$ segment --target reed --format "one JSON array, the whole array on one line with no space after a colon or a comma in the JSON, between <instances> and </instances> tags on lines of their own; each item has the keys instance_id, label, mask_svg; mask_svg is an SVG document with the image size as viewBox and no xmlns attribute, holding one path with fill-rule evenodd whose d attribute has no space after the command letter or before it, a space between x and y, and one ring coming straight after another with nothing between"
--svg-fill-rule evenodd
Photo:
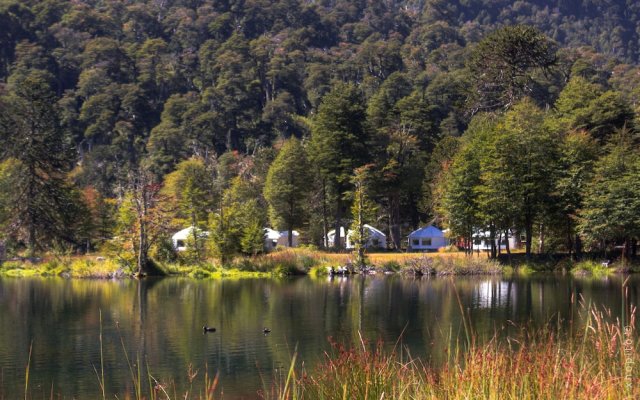
<instances>
[{"instance_id":1,"label":"reed","mask_svg":"<svg viewBox=\"0 0 640 400\"><path fill-rule=\"evenodd\" d=\"M407 351L399 355L396 347L388 351L380 342L373 347L363 342L357 347L347 348L332 342L333 351L325 355L325 361L311 372L301 371L292 388L280 394L295 393L278 399L528 399L611 399L640 398L640 381L635 373L629 374L627 365L638 366L639 341L635 334L635 308L630 309L630 317L626 324L612 318L609 310L600 310L584 304L581 311L586 319L584 330L575 335L562 334L553 323L535 331L523 326L517 334L506 338L494 337L480 345L475 338L466 343L469 347L464 350L457 346L448 350L450 361L443 366L437 367L425 364L418 358L411 357Z\"/></svg>"}]
</instances>

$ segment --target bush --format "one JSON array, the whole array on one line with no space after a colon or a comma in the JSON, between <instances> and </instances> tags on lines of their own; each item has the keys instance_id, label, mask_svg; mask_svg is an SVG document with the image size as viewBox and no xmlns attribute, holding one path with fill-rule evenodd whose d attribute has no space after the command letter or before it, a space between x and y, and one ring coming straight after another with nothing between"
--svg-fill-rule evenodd
<instances>
[{"instance_id":1,"label":"bush","mask_svg":"<svg viewBox=\"0 0 640 400\"><path fill-rule=\"evenodd\" d=\"M575 264L571 271L572 274L582 276L604 276L615 271L615 269L604 265L600 262L592 260L585 260L587 261L582 261Z\"/></svg>"},{"instance_id":2,"label":"bush","mask_svg":"<svg viewBox=\"0 0 640 400\"><path fill-rule=\"evenodd\" d=\"M399 272L402 268L398 261L393 260L390 260L383 263L381 267L385 272Z\"/></svg>"},{"instance_id":3,"label":"bush","mask_svg":"<svg viewBox=\"0 0 640 400\"><path fill-rule=\"evenodd\" d=\"M434 259L426 256L422 256L424 257L410 259L406 260L404 264L403 272L415 275L430 275L435 273L434 264Z\"/></svg>"}]
</instances>

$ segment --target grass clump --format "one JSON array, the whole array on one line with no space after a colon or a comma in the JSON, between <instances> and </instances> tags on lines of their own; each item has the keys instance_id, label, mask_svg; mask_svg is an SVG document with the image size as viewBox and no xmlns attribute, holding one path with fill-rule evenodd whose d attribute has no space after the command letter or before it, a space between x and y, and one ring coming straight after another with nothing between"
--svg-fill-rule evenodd
<instances>
[{"instance_id":1,"label":"grass clump","mask_svg":"<svg viewBox=\"0 0 640 400\"><path fill-rule=\"evenodd\" d=\"M575 264L571 270L571 273L578 276L585 276L602 277L615 272L615 269L603 264L603 263L591 260L587 260L585 261L581 261Z\"/></svg>"},{"instance_id":2,"label":"grass clump","mask_svg":"<svg viewBox=\"0 0 640 400\"><path fill-rule=\"evenodd\" d=\"M437 275L443 276L450 275L465 275L498 274L502 272L502 266L495 260L479 258L459 259L461 258L436 258L436 262L435 267Z\"/></svg>"},{"instance_id":3,"label":"grass clump","mask_svg":"<svg viewBox=\"0 0 640 400\"><path fill-rule=\"evenodd\" d=\"M322 254L313 250L302 248L288 248L270 253L244 260L254 268L259 271L271 272L276 275L293 275L308 274L314 267L318 267L327 263L328 261Z\"/></svg>"},{"instance_id":4,"label":"grass clump","mask_svg":"<svg viewBox=\"0 0 640 400\"><path fill-rule=\"evenodd\" d=\"M12 277L36 277L34 276L47 277L58 276L68 278L81 278L104 279L123 277L129 273L123 270L118 263L113 260L100 257L84 257L66 257L46 259L40 262L22 261L16 261L6 262L0 266L0 275Z\"/></svg>"},{"instance_id":5,"label":"grass clump","mask_svg":"<svg viewBox=\"0 0 640 400\"><path fill-rule=\"evenodd\" d=\"M429 275L447 276L452 275L477 275L498 274L503 272L503 267L495 260L480 258L429 257L425 256L417 258L409 259L405 261L401 271L406 274L418 276Z\"/></svg>"},{"instance_id":6,"label":"grass clump","mask_svg":"<svg viewBox=\"0 0 640 400\"><path fill-rule=\"evenodd\" d=\"M325 264L321 264L323 265L317 265L311 268L309 272L309 276L317 278L329 276L329 270L330 266Z\"/></svg>"},{"instance_id":7,"label":"grass clump","mask_svg":"<svg viewBox=\"0 0 640 400\"><path fill-rule=\"evenodd\" d=\"M402 267L400 263L398 261L394 260L390 260L385 262L381 265L381 269L385 272L391 272L396 273L400 271L401 271Z\"/></svg>"}]
</instances>

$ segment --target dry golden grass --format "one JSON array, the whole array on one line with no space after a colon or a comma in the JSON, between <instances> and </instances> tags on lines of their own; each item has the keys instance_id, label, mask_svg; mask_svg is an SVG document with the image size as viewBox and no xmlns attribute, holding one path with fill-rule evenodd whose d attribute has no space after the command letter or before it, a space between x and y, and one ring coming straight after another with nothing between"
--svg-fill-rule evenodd
<instances>
[{"instance_id":1,"label":"dry golden grass","mask_svg":"<svg viewBox=\"0 0 640 400\"><path fill-rule=\"evenodd\" d=\"M401 264L408 260L419 258L428 257L455 258L460 258L465 257L464 252L448 252L446 253L434 252L429 253L421 252L395 253L389 252L384 253L365 253L371 264L378 265L393 261L397 262ZM343 264L351 260L353 256L352 253L323 253L323 256L332 261L341 264ZM480 255L485 258L487 256Z\"/></svg>"}]
</instances>

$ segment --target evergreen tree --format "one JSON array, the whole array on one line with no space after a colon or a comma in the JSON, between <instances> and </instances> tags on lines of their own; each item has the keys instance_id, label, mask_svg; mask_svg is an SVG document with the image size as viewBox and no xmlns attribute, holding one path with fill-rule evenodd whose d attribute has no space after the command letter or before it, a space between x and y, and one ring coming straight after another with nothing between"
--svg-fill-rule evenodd
<instances>
[{"instance_id":1,"label":"evergreen tree","mask_svg":"<svg viewBox=\"0 0 640 400\"><path fill-rule=\"evenodd\" d=\"M343 244L339 233L343 223L343 217L345 210L344 194L350 189L350 182L352 171L357 167L365 164L369 157L367 145L370 140L365 123L366 114L363 97L354 85L341 83L336 85L323 99L313 123L310 150L313 163L318 166L320 175L325 181L330 190L335 193L334 216L336 236L335 241L335 248L341 248Z\"/></svg>"},{"instance_id":2,"label":"evergreen tree","mask_svg":"<svg viewBox=\"0 0 640 400\"><path fill-rule=\"evenodd\" d=\"M291 138L286 141L269 169L264 190L264 196L269 205L269 214L272 226L278 229L285 228L288 233L288 246L293 247L293 229L303 227L307 214L307 201L311 182L310 167L305 154L305 150L299 140Z\"/></svg>"},{"instance_id":3,"label":"evergreen tree","mask_svg":"<svg viewBox=\"0 0 640 400\"><path fill-rule=\"evenodd\" d=\"M556 63L556 58L557 45L536 29L532 27L521 25L503 27L486 36L474 49L468 62L468 66L474 82L470 98L470 112L501 110L507 109L526 96L531 96L535 85L533 73L538 70L546 72Z\"/></svg>"},{"instance_id":4,"label":"evergreen tree","mask_svg":"<svg viewBox=\"0 0 640 400\"><path fill-rule=\"evenodd\" d=\"M66 173L70 170L71 162L69 141L60 126L54 93L50 86L51 77L45 72L34 70L19 81L7 98L3 100L0 112L0 139L3 145L0 151L0 158L4 159L11 158L20 164L19 173L13 190L19 194L15 201L14 217L17 225L22 228L22 235L30 253L54 240L62 240L71 243L77 244L72 227L77 225L78 215L77 199L66 180Z\"/></svg>"}]
</instances>

